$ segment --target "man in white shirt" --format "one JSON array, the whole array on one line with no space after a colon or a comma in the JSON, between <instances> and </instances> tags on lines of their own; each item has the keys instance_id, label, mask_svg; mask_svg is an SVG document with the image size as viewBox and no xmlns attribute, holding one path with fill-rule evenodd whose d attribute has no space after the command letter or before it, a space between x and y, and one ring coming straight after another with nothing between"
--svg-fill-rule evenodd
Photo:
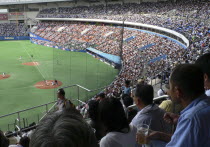
<instances>
[{"instance_id":1,"label":"man in white shirt","mask_svg":"<svg viewBox=\"0 0 210 147\"><path fill-rule=\"evenodd\" d=\"M203 55L198 58L195 63L197 65L203 70L204 74L204 87L206 91L205 94L208 96L210 96L210 53L207 53Z\"/></svg>"},{"instance_id":2,"label":"man in white shirt","mask_svg":"<svg viewBox=\"0 0 210 147\"><path fill-rule=\"evenodd\" d=\"M150 85L142 85L138 84L136 87L136 90L134 94L134 101L137 106L140 110L131 122L131 125L137 127L140 125L145 124L150 125L150 129L155 131L160 130L163 132L171 133L171 126L164 121L163 118L165 111L158 107L157 105L153 104L154 91L152 86Z\"/></svg>"}]
</instances>

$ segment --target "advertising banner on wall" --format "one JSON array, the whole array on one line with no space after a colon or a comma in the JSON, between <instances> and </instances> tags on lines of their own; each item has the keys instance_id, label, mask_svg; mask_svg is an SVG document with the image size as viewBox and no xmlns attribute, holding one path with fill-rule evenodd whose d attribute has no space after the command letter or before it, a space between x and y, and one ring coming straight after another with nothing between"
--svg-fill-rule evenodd
<instances>
[{"instance_id":1,"label":"advertising banner on wall","mask_svg":"<svg viewBox=\"0 0 210 147\"><path fill-rule=\"evenodd\" d=\"M0 20L8 20L8 14L0 14Z\"/></svg>"},{"instance_id":2,"label":"advertising banner on wall","mask_svg":"<svg viewBox=\"0 0 210 147\"><path fill-rule=\"evenodd\" d=\"M9 12L8 18L11 19L24 19L24 13L22 12L11 12L10 14Z\"/></svg>"},{"instance_id":3,"label":"advertising banner on wall","mask_svg":"<svg viewBox=\"0 0 210 147\"><path fill-rule=\"evenodd\" d=\"M51 42L50 41L41 37L35 34L31 33L30 34L30 39L35 39L45 41Z\"/></svg>"},{"instance_id":4,"label":"advertising banner on wall","mask_svg":"<svg viewBox=\"0 0 210 147\"><path fill-rule=\"evenodd\" d=\"M3 40L1 41L6 40L29 40L29 36L0 36L0 40Z\"/></svg>"}]
</instances>

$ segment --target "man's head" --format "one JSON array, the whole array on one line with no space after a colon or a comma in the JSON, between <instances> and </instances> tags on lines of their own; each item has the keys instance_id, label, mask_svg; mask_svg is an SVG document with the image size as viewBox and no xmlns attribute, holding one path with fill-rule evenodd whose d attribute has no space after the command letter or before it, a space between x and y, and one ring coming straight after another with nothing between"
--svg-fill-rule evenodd
<instances>
[{"instance_id":1,"label":"man's head","mask_svg":"<svg viewBox=\"0 0 210 147\"><path fill-rule=\"evenodd\" d=\"M99 101L105 98L106 97L105 93L101 92L103 93L99 93L96 97L96 100L100 100Z\"/></svg>"},{"instance_id":2,"label":"man's head","mask_svg":"<svg viewBox=\"0 0 210 147\"><path fill-rule=\"evenodd\" d=\"M146 85L138 84L137 84L134 96L134 103L135 101L136 105L142 107L143 105L143 107L153 103L154 91L152 86L150 85L144 84Z\"/></svg>"},{"instance_id":3,"label":"man's head","mask_svg":"<svg viewBox=\"0 0 210 147\"><path fill-rule=\"evenodd\" d=\"M105 127L105 130L108 132L120 132L123 130L121 129L129 128L129 126L122 104L119 99L111 97L109 98L108 98L101 100L98 107L99 117L100 120Z\"/></svg>"},{"instance_id":4,"label":"man's head","mask_svg":"<svg viewBox=\"0 0 210 147\"><path fill-rule=\"evenodd\" d=\"M98 121L98 109L99 101L95 100L92 100L88 102L88 108L89 106L88 111L88 112L90 119L94 121Z\"/></svg>"},{"instance_id":5,"label":"man's head","mask_svg":"<svg viewBox=\"0 0 210 147\"><path fill-rule=\"evenodd\" d=\"M192 101L193 100L197 97L201 95L205 92L204 87L204 82L203 73L201 69L197 66L192 64L182 64L175 67L170 77L170 95L173 101L177 103L188 102Z\"/></svg>"},{"instance_id":6,"label":"man's head","mask_svg":"<svg viewBox=\"0 0 210 147\"><path fill-rule=\"evenodd\" d=\"M210 53L207 53L203 55L198 58L195 63L197 66L198 64L199 68L200 66L204 74L204 87L208 89L210 89Z\"/></svg>"},{"instance_id":7,"label":"man's head","mask_svg":"<svg viewBox=\"0 0 210 147\"><path fill-rule=\"evenodd\" d=\"M57 97L61 99L65 98L65 93L64 89L60 88L62 89L58 89L57 93Z\"/></svg>"},{"instance_id":8,"label":"man's head","mask_svg":"<svg viewBox=\"0 0 210 147\"><path fill-rule=\"evenodd\" d=\"M125 94L122 96L123 103L126 108L131 105L133 105L133 100L129 95Z\"/></svg>"},{"instance_id":9,"label":"man's head","mask_svg":"<svg viewBox=\"0 0 210 147\"><path fill-rule=\"evenodd\" d=\"M78 111L74 109L70 109L66 110L53 113L47 116L42 120L37 128L32 135L30 143L30 147L85 147L96 147L97 145L96 139L94 133L91 128L82 117Z\"/></svg>"},{"instance_id":10,"label":"man's head","mask_svg":"<svg viewBox=\"0 0 210 147\"><path fill-rule=\"evenodd\" d=\"M23 146L24 147L29 147L29 143L30 141L29 137L25 136L23 138L22 136L19 142L19 144Z\"/></svg>"},{"instance_id":11,"label":"man's head","mask_svg":"<svg viewBox=\"0 0 210 147\"><path fill-rule=\"evenodd\" d=\"M125 82L125 86L128 87L130 86L130 80L126 80Z\"/></svg>"},{"instance_id":12,"label":"man's head","mask_svg":"<svg viewBox=\"0 0 210 147\"><path fill-rule=\"evenodd\" d=\"M0 129L0 147L8 147L9 145L9 141L4 135L2 131Z\"/></svg>"}]
</instances>

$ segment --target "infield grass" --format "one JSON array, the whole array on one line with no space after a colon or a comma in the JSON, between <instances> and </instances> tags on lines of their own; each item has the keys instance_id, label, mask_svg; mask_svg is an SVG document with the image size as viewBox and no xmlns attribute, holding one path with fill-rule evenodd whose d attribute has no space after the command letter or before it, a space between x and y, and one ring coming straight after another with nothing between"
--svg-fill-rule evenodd
<instances>
[{"instance_id":1,"label":"infield grass","mask_svg":"<svg viewBox=\"0 0 210 147\"><path fill-rule=\"evenodd\" d=\"M56 100L56 89L38 89L34 87L34 84L45 79L50 80L56 79L63 82L63 85L61 87L77 84L82 86L91 90L106 86L112 82L119 71L117 70L86 53L73 52L65 51L48 47L43 46L30 43L30 41L0 41L0 75L3 72L12 76L8 79L0 80L0 100L1 104L0 111L0 115L2 115L39 105L50 102ZM78 90L75 86L74 88L65 88L67 97L73 99L79 98L84 101L100 91L88 92L79 88L79 96L78 94ZM38 114L40 118L45 110L45 107L41 107L27 112L21 113L21 122L23 118L27 119L28 124L34 121L38 121ZM0 119L0 129L5 130L8 128L8 124L10 123L11 130L13 130L13 124L15 120L18 116L14 115L9 117ZM30 66L22 65L22 63L27 62L34 62L38 62L41 64L38 66ZM75 104L78 103L74 100ZM22 59L19 59L21 55ZM30 56L33 55L33 58Z\"/></svg>"}]
</instances>

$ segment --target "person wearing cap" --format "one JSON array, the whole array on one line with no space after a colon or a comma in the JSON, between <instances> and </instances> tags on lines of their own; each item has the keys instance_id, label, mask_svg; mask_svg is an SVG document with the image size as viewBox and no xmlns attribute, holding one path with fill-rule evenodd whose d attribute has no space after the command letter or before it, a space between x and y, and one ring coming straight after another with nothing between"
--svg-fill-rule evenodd
<instances>
[{"instance_id":1,"label":"person wearing cap","mask_svg":"<svg viewBox=\"0 0 210 147\"><path fill-rule=\"evenodd\" d=\"M56 107L58 111L60 111L64 109L75 107L74 105L70 100L66 99L65 94L64 88L63 90L62 88L58 90L57 95L58 99Z\"/></svg>"}]
</instances>

